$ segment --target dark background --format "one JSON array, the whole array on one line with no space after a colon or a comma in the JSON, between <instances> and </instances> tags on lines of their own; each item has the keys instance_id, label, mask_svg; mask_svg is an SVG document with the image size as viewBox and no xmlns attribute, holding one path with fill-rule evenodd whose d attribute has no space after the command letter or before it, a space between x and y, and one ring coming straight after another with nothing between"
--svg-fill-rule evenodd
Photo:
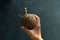
<instances>
[{"instance_id":1,"label":"dark background","mask_svg":"<svg viewBox=\"0 0 60 40\"><path fill-rule=\"evenodd\" d=\"M34 13L40 16L41 20L42 36L45 40L60 40L60 0L0 0L0 40L31 40L29 36L24 32L22 31L20 21L21 21L21 17L17 16L20 15L24 15L24 7L27 6L28 8L28 12L33 13Z\"/></svg>"}]
</instances>

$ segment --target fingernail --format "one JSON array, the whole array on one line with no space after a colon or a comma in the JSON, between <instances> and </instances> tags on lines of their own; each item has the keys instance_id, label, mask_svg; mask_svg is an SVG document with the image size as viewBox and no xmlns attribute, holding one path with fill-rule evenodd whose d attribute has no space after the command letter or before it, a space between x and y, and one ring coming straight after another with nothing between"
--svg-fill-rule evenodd
<instances>
[{"instance_id":1,"label":"fingernail","mask_svg":"<svg viewBox=\"0 0 60 40\"><path fill-rule=\"evenodd\" d=\"M21 28L24 29L23 25Z\"/></svg>"}]
</instances>

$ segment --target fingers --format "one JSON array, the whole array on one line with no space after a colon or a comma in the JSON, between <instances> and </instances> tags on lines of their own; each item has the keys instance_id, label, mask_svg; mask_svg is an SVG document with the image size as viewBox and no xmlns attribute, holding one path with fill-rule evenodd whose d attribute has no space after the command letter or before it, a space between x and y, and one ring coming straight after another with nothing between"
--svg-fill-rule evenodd
<instances>
[{"instance_id":1,"label":"fingers","mask_svg":"<svg viewBox=\"0 0 60 40\"><path fill-rule=\"evenodd\" d=\"M29 30L23 26L21 28L24 30L22 31L29 32Z\"/></svg>"},{"instance_id":2,"label":"fingers","mask_svg":"<svg viewBox=\"0 0 60 40\"><path fill-rule=\"evenodd\" d=\"M33 37L34 35L33 30L30 30L26 28L23 26L22 25L22 30L28 34L29 36Z\"/></svg>"},{"instance_id":3,"label":"fingers","mask_svg":"<svg viewBox=\"0 0 60 40\"><path fill-rule=\"evenodd\" d=\"M40 22L40 18L36 15L35 14L36 22Z\"/></svg>"},{"instance_id":4,"label":"fingers","mask_svg":"<svg viewBox=\"0 0 60 40\"><path fill-rule=\"evenodd\" d=\"M22 25L22 30L27 33L30 34L31 34L31 30L28 29L23 26Z\"/></svg>"},{"instance_id":5,"label":"fingers","mask_svg":"<svg viewBox=\"0 0 60 40\"><path fill-rule=\"evenodd\" d=\"M35 16L37 25L36 29L40 29L41 24L40 23L40 19L36 14Z\"/></svg>"},{"instance_id":6,"label":"fingers","mask_svg":"<svg viewBox=\"0 0 60 40\"><path fill-rule=\"evenodd\" d=\"M40 23L40 18L39 17L35 15L37 26L40 27L41 26Z\"/></svg>"}]
</instances>

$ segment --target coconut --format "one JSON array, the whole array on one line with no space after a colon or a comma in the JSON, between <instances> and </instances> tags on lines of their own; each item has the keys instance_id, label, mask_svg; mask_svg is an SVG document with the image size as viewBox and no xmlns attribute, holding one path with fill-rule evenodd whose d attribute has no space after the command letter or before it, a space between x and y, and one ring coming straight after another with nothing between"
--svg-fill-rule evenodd
<instances>
[{"instance_id":1,"label":"coconut","mask_svg":"<svg viewBox=\"0 0 60 40\"><path fill-rule=\"evenodd\" d=\"M24 16L23 15L21 20L21 25L29 29L34 29L37 26L37 17L38 17L38 19L40 19L36 14L27 13L27 7L25 7L25 15ZM39 22L40 20L38 20ZM37 16L37 17L36 16Z\"/></svg>"},{"instance_id":2,"label":"coconut","mask_svg":"<svg viewBox=\"0 0 60 40\"><path fill-rule=\"evenodd\" d=\"M22 26L23 26L29 29L34 29L35 28L37 24L37 20L36 16L39 17L35 14L28 13L30 14L25 14L22 18L21 22Z\"/></svg>"}]
</instances>

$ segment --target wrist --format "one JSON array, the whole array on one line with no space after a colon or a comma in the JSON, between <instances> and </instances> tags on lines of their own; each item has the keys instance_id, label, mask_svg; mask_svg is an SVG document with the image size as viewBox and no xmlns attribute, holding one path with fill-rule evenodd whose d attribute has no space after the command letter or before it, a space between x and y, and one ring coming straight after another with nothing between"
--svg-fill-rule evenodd
<instances>
[{"instance_id":1,"label":"wrist","mask_svg":"<svg viewBox=\"0 0 60 40\"><path fill-rule=\"evenodd\" d=\"M42 38L34 38L36 39L31 39L34 40L45 40Z\"/></svg>"},{"instance_id":2,"label":"wrist","mask_svg":"<svg viewBox=\"0 0 60 40\"><path fill-rule=\"evenodd\" d=\"M43 38L39 39L37 40L43 40Z\"/></svg>"}]
</instances>

